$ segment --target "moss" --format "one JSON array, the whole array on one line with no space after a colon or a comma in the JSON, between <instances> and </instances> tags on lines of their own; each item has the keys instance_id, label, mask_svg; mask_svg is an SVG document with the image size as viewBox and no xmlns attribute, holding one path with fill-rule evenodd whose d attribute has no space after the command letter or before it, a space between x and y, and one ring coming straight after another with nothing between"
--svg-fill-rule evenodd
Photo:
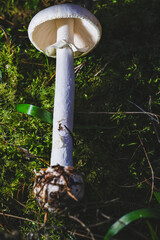
<instances>
[{"instance_id":1,"label":"moss","mask_svg":"<svg viewBox=\"0 0 160 240\"><path fill-rule=\"evenodd\" d=\"M86 226L102 223L107 215L114 220L120 217L125 213L148 205L151 189L151 172L138 136L140 136L155 174L155 187L159 191L159 128L158 115L153 117L143 114L133 114L141 110L136 105L147 111L159 112L159 81L160 77L159 44L159 4L158 0L113 1L107 0L95 2L93 11L101 22L103 29L102 40L95 50L83 58L74 60L77 67L76 82L74 132L75 143L74 150L74 164L85 173L86 183L86 193L83 201L69 209L54 215L49 214L47 224L41 229L44 218L44 212L40 209L32 195L33 177L33 169L39 169L47 166L43 159L49 162L52 140L52 126L40 120L16 111L16 105L20 103L30 103L53 112L55 73L55 60L48 58L33 47L27 38L27 28L32 17L39 11L45 7L44 1L37 0L29 1L9 1L1 1L0 12L0 128L0 180L1 194L0 209L5 213L25 218L25 221L16 218L0 216L0 227L8 231L16 229L22 233L24 240L28 234L33 233L35 239L83 239L79 235L88 235L87 229L80 223L84 222ZM99 235L103 238L112 221L108 221L103 225L97 225L91 229L97 240ZM150 234L144 225L134 226L137 231L144 233L146 238ZM122 239L133 234L129 231L123 235ZM151 205L157 207L153 198ZM134 234L137 240L139 235ZM155 229L157 223L153 222ZM54 4L51 0L48 4ZM129 100L137 105L131 104Z\"/></svg>"}]
</instances>

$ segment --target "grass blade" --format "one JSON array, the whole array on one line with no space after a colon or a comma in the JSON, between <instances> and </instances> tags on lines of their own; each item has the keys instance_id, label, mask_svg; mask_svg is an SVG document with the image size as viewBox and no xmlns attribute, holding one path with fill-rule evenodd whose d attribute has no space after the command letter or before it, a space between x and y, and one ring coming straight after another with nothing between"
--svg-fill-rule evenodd
<instances>
[{"instance_id":1,"label":"grass blade","mask_svg":"<svg viewBox=\"0 0 160 240\"><path fill-rule=\"evenodd\" d=\"M160 218L160 210L156 209L149 209L145 208L143 209L139 209L131 212L127 214L122 217L111 226L108 231L106 235L105 236L104 240L109 240L129 224L136 220L143 218Z\"/></svg>"},{"instance_id":2,"label":"grass blade","mask_svg":"<svg viewBox=\"0 0 160 240\"><path fill-rule=\"evenodd\" d=\"M0 83L2 83L2 71L0 69Z\"/></svg>"},{"instance_id":3,"label":"grass blade","mask_svg":"<svg viewBox=\"0 0 160 240\"><path fill-rule=\"evenodd\" d=\"M51 124L53 124L53 120L52 122L53 118L52 113L46 110L36 106L29 104L18 104L17 107L17 111L20 112L30 115L31 115L40 119L43 121L47 122Z\"/></svg>"},{"instance_id":4,"label":"grass blade","mask_svg":"<svg viewBox=\"0 0 160 240\"><path fill-rule=\"evenodd\" d=\"M160 192L154 192L154 195L159 204L160 204Z\"/></svg>"},{"instance_id":5,"label":"grass blade","mask_svg":"<svg viewBox=\"0 0 160 240\"><path fill-rule=\"evenodd\" d=\"M158 239L157 235L149 221L145 222L147 223L151 236L152 240L158 240Z\"/></svg>"}]
</instances>

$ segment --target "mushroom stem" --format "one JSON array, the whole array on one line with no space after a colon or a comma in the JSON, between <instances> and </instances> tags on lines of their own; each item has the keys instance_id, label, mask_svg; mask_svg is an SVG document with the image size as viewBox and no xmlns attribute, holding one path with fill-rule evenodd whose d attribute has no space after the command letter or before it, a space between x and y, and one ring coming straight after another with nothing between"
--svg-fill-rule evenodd
<instances>
[{"instance_id":1,"label":"mushroom stem","mask_svg":"<svg viewBox=\"0 0 160 240\"><path fill-rule=\"evenodd\" d=\"M57 49L56 56L57 54L56 67L56 72L55 95L54 103L53 124L53 133L52 148L50 165L52 166L58 164L62 166L73 166L73 150L72 135L71 133L73 129L73 121L74 99L74 91L75 87L74 74L74 60L73 53L72 49L68 46L61 49ZM57 31L57 41L63 40L68 42L72 42L73 35L74 19L56 19Z\"/></svg>"}]
</instances>

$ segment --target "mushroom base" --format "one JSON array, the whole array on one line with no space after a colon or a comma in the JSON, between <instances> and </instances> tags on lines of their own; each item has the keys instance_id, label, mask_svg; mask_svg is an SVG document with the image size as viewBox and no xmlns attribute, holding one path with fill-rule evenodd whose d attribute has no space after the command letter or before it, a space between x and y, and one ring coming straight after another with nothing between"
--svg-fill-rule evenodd
<instances>
[{"instance_id":1,"label":"mushroom base","mask_svg":"<svg viewBox=\"0 0 160 240\"><path fill-rule=\"evenodd\" d=\"M50 167L43 169L42 168L39 172L35 172L35 181L33 191L40 206L44 209L50 212L54 212L58 209L62 209L67 206L74 202L78 201L83 198L84 192L84 183L82 175L75 168L71 167L66 167L58 165Z\"/></svg>"}]
</instances>

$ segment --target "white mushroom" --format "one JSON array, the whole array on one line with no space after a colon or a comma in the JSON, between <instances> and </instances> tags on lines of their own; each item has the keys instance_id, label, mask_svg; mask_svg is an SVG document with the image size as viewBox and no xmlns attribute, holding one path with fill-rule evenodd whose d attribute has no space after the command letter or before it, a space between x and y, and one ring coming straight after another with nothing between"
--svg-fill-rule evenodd
<instances>
[{"instance_id":1,"label":"white mushroom","mask_svg":"<svg viewBox=\"0 0 160 240\"><path fill-rule=\"evenodd\" d=\"M74 90L75 86L74 75L74 57L82 56L86 54L95 47L95 45L99 42L101 35L101 27L99 22L93 14L92 14L86 9L76 5L68 3L54 6L44 9L34 16L29 25L28 31L30 40L39 51L44 52L47 56L55 58L56 56L56 73L55 96L54 102L53 125L53 135L51 159L50 165L53 166L58 165L66 167L69 166L73 167L73 144L72 140L73 120L74 98ZM74 191L72 193L74 196Z\"/></svg>"}]
</instances>

